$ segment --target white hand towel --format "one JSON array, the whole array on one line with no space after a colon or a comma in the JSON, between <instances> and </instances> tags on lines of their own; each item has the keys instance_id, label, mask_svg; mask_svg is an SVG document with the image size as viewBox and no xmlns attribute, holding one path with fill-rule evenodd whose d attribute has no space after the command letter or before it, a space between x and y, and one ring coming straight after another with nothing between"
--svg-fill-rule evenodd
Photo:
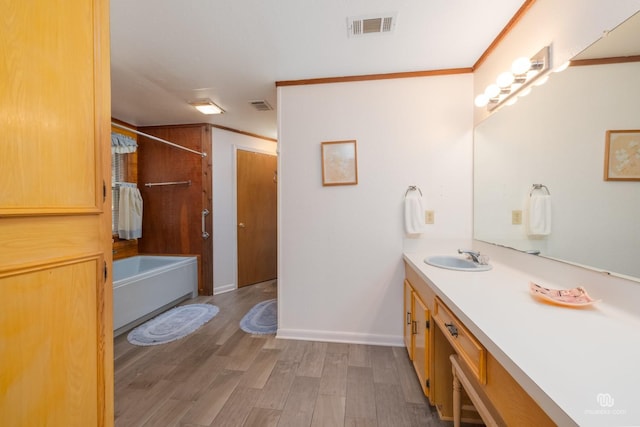
<instances>
[{"instance_id":1,"label":"white hand towel","mask_svg":"<svg viewBox=\"0 0 640 427\"><path fill-rule=\"evenodd\" d=\"M528 217L527 226L527 234L531 236L548 236L551 232L551 199L550 195L536 194L530 195Z\"/></svg>"},{"instance_id":2,"label":"white hand towel","mask_svg":"<svg viewBox=\"0 0 640 427\"><path fill-rule=\"evenodd\" d=\"M422 197L418 191L410 191L405 197L405 204L404 208L405 214L405 230L407 234L417 234L425 231L424 218L425 210Z\"/></svg>"},{"instance_id":3,"label":"white hand towel","mask_svg":"<svg viewBox=\"0 0 640 427\"><path fill-rule=\"evenodd\" d=\"M137 188L128 186L120 186L119 207L118 234L121 239L135 239L142 237L142 219L143 203L141 195Z\"/></svg>"}]
</instances>

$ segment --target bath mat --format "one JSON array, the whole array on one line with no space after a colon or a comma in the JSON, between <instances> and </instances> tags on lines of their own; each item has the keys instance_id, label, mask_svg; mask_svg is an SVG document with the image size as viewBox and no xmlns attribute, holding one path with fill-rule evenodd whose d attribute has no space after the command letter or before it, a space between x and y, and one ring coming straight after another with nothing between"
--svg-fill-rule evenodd
<instances>
[{"instance_id":1,"label":"bath mat","mask_svg":"<svg viewBox=\"0 0 640 427\"><path fill-rule=\"evenodd\" d=\"M240 323L240 328L247 333L260 335L275 334L277 329L277 299L270 299L256 304L242 319Z\"/></svg>"},{"instance_id":2,"label":"bath mat","mask_svg":"<svg viewBox=\"0 0 640 427\"><path fill-rule=\"evenodd\" d=\"M142 346L148 346L162 344L174 341L184 337L195 331L214 317L219 311L219 307L209 304L190 304L187 305L175 307L170 310L165 312L150 320L131 331L128 335L128 341L132 344Z\"/></svg>"}]
</instances>

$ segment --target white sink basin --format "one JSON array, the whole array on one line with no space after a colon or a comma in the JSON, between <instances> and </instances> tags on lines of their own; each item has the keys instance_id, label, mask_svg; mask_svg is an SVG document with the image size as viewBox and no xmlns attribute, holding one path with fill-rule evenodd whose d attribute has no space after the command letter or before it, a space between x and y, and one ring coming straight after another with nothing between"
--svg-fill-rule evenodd
<instances>
[{"instance_id":1,"label":"white sink basin","mask_svg":"<svg viewBox=\"0 0 640 427\"><path fill-rule=\"evenodd\" d=\"M424 259L424 263L434 266L447 269L461 271L486 271L492 269L491 265L485 264L478 264L466 258L455 256L444 255L440 256L430 256Z\"/></svg>"}]
</instances>

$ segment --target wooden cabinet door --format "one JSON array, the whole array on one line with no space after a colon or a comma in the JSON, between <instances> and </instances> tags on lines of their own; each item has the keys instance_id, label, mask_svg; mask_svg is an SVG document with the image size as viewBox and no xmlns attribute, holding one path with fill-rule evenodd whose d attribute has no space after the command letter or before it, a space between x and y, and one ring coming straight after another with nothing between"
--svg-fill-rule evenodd
<instances>
[{"instance_id":1,"label":"wooden cabinet door","mask_svg":"<svg viewBox=\"0 0 640 427\"><path fill-rule=\"evenodd\" d=\"M405 279L404 284L404 320L403 318L404 326L404 342L407 349L410 360L413 360L414 356L413 351L414 346L413 323L413 290L409 282Z\"/></svg>"},{"instance_id":2,"label":"wooden cabinet door","mask_svg":"<svg viewBox=\"0 0 640 427\"><path fill-rule=\"evenodd\" d=\"M109 8L108 1L58 1L43 2L21 1L3 2L0 26L0 203L0 424L10 426L109 426L113 424L113 366L111 263L110 190L103 185L110 180Z\"/></svg>"},{"instance_id":3,"label":"wooden cabinet door","mask_svg":"<svg viewBox=\"0 0 640 427\"><path fill-rule=\"evenodd\" d=\"M422 389L426 396L429 396L429 329L428 325L429 317L429 311L427 307L415 292L413 292L413 304L414 310L413 314L414 320L414 335L413 364L420 382Z\"/></svg>"}]
</instances>

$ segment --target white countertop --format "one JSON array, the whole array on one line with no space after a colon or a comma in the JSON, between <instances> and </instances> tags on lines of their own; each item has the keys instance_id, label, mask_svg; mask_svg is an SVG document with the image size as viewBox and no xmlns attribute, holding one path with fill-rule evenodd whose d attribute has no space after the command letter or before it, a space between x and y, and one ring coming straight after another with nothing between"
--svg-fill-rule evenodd
<instances>
[{"instance_id":1,"label":"white countertop","mask_svg":"<svg viewBox=\"0 0 640 427\"><path fill-rule=\"evenodd\" d=\"M528 288L530 280L548 288L564 289L576 286L549 282L491 259L492 270L481 272L454 271L431 266L422 261L429 255L454 255L457 251L450 246L434 249L405 252L404 258L433 288L436 293L505 368L559 426L640 426L640 319L607 303L606 298L593 294L585 284L586 289L593 298L603 300L587 308L568 308L543 303L529 294Z\"/></svg>"}]
</instances>

